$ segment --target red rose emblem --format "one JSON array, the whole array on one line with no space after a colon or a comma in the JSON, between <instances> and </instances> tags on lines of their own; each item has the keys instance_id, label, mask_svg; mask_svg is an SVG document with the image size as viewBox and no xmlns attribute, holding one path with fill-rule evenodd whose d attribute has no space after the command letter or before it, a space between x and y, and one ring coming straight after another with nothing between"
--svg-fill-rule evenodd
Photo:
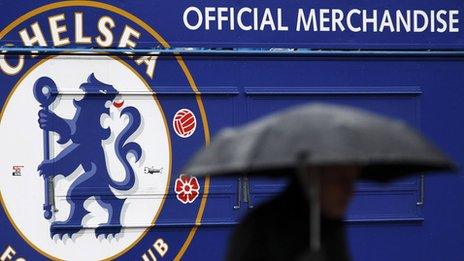
<instances>
[{"instance_id":1,"label":"red rose emblem","mask_svg":"<svg viewBox=\"0 0 464 261\"><path fill-rule=\"evenodd\" d=\"M200 189L198 181L196 177L192 177L184 175L180 175L180 177L176 179L175 186L175 191L177 195L177 199L183 203L183 204L192 203L193 203L198 196L199 194L199 189Z\"/></svg>"}]
</instances>

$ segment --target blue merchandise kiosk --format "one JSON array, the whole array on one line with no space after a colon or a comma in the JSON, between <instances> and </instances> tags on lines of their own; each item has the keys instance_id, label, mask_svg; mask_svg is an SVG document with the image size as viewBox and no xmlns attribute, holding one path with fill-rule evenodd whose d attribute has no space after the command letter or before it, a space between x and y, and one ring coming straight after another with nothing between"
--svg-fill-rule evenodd
<instances>
[{"instance_id":1,"label":"blue merchandise kiosk","mask_svg":"<svg viewBox=\"0 0 464 261\"><path fill-rule=\"evenodd\" d=\"M181 172L188 159L223 127L240 125L266 114L296 104L321 101L354 106L402 119L419 129L460 165L464 164L464 126L461 115L464 110L464 2L460 1L307 1L135 1L8 1L0 2L0 24L0 159L0 260L223 260L229 234L239 220L257 205L275 195L285 187L287 180L243 177L225 178L195 178ZM349 244L352 260L464 260L464 179L461 174L438 174L425 176L420 175L386 184L359 182L347 217Z\"/></svg>"}]
</instances>

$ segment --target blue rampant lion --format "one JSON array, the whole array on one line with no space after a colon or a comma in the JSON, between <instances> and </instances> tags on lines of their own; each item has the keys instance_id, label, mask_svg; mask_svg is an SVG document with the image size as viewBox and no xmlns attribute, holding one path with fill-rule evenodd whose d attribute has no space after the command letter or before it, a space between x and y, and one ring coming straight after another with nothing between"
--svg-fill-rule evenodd
<instances>
[{"instance_id":1,"label":"blue rampant lion","mask_svg":"<svg viewBox=\"0 0 464 261\"><path fill-rule=\"evenodd\" d=\"M135 185L135 174L126 157L132 153L137 163L143 154L140 145L134 142L127 142L128 138L137 131L141 123L140 111L133 107L125 107L121 112L121 116L125 115L129 118L129 122L117 137L114 144L116 153L119 160L123 165L125 170L125 178L121 181L114 181L109 174L104 150L102 142L110 137L111 129L101 127L100 119L103 114L109 114L109 107L106 103L114 100L118 92L113 86L99 82L92 73L80 87L85 93L81 100L72 100L77 111L72 119L64 119L49 111L43 109L39 111L39 126L46 131L53 131L59 135L58 143L64 144L71 140L71 144L52 159L43 161L38 168L40 175L47 177L54 177L58 175L69 176L81 165L84 171L72 184L67 194L67 200L71 207L68 220L52 222L50 230L53 238L57 233L61 239L66 233L70 237L82 229L82 221L85 215L89 213L84 207L84 201L93 196L102 207L107 209L109 214L108 222L100 225L94 230L97 238L100 234L107 238L110 234L115 235L121 231L121 213L125 200L116 197L112 192L111 187L118 190L129 190Z\"/></svg>"}]
</instances>

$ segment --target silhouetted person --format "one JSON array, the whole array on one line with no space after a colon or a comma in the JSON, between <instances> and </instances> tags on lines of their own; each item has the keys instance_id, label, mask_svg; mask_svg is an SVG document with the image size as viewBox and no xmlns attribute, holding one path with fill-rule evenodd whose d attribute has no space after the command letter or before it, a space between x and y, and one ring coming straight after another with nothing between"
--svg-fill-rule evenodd
<instances>
[{"instance_id":1,"label":"silhouetted person","mask_svg":"<svg viewBox=\"0 0 464 261\"><path fill-rule=\"evenodd\" d=\"M309 205L301 184L295 174L285 191L270 201L259 206L247 216L243 220L236 228L231 238L227 255L227 260L232 261L261 260L311 260L309 252ZM322 257L317 257L316 260L349 260L349 255L347 249L343 219L353 191L354 182L360 174L360 168L353 166L329 166L325 167L310 167L307 173L314 173L320 177L321 232Z\"/></svg>"}]
</instances>

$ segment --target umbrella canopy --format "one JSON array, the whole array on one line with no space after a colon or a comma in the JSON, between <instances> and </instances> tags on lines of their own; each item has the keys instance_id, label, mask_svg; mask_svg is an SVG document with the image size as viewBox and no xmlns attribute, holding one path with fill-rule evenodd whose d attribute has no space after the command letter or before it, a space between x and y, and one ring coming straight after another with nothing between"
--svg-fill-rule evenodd
<instances>
[{"instance_id":1,"label":"umbrella canopy","mask_svg":"<svg viewBox=\"0 0 464 261\"><path fill-rule=\"evenodd\" d=\"M307 165L317 166L330 165L358 165L363 169L361 178L383 181L407 174L430 171L450 170L454 169L454 164L420 134L403 122L351 107L317 103L292 108L278 112L252 122L240 128L229 128L222 131L215 137L210 145L198 152L186 167L185 173L198 176L211 175L238 175L242 174L255 175L287 175L294 172L303 155Z\"/></svg>"}]
</instances>

